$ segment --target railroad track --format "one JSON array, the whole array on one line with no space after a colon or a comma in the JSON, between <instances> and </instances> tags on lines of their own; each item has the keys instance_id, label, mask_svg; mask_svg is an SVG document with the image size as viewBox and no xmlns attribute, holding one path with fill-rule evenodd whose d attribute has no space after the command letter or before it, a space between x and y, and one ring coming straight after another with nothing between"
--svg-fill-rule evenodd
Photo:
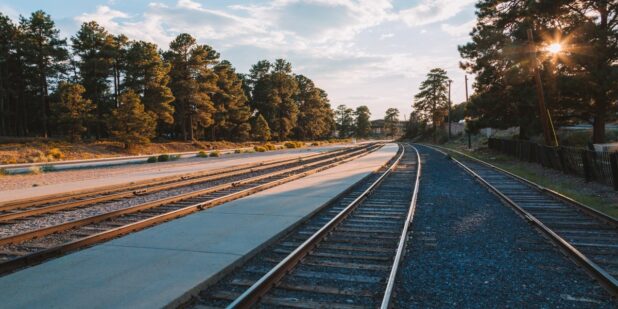
<instances>
[{"instance_id":1,"label":"railroad track","mask_svg":"<svg viewBox=\"0 0 618 309\"><path fill-rule=\"evenodd\" d=\"M545 188L486 162L477 159L460 152L440 147L430 146L436 150L446 155L445 151L457 155L458 159L452 159L469 173L501 198L544 234L574 261L583 267L609 291L614 297L618 297L618 220L602 213L549 189Z\"/></svg>"},{"instance_id":2,"label":"railroad track","mask_svg":"<svg viewBox=\"0 0 618 309\"><path fill-rule=\"evenodd\" d=\"M12 235L0 239L0 273L4 273L40 262L44 260L125 234L236 199L315 173L358 158L378 149L382 146L375 144L349 150L316 157L309 161L298 162L289 167L256 175L252 174L242 179L231 178L219 184L198 190L168 197L65 222Z\"/></svg>"},{"instance_id":3,"label":"railroad track","mask_svg":"<svg viewBox=\"0 0 618 309\"><path fill-rule=\"evenodd\" d=\"M260 307L335 308L358 308L377 307L388 308L392 294L396 273L403 254L408 232L414 213L420 178L420 157L416 149L409 145L401 148L399 152L383 170L368 177L334 200L267 249L263 250L246 263L219 281L201 292L186 306L239 308Z\"/></svg>"},{"instance_id":4,"label":"railroad track","mask_svg":"<svg viewBox=\"0 0 618 309\"><path fill-rule=\"evenodd\" d=\"M196 173L153 179L136 183L109 186L92 190L77 191L7 202L0 205L0 224L8 224L15 223L17 219L20 219L92 206L97 204L140 196L145 196L159 192L196 185L210 185L214 182L230 180L232 176L241 179L251 173L258 174L295 165L299 165L360 149L363 146L332 151L325 154L316 154L300 158L281 160L273 160L264 162L240 165L208 172Z\"/></svg>"}]
</instances>

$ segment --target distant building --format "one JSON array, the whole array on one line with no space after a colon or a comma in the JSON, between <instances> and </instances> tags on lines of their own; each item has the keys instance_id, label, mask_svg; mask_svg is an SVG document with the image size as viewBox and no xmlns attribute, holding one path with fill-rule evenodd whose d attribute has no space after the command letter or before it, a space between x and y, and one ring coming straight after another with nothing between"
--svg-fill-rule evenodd
<instances>
[{"instance_id":1,"label":"distant building","mask_svg":"<svg viewBox=\"0 0 618 309\"><path fill-rule=\"evenodd\" d=\"M382 119L378 119L380 120L375 120L371 121L371 136L374 138L386 138L387 133L384 127L385 127L385 121ZM404 135L408 122L406 121L399 121L396 126L398 132L396 134L395 138L399 137Z\"/></svg>"}]
</instances>

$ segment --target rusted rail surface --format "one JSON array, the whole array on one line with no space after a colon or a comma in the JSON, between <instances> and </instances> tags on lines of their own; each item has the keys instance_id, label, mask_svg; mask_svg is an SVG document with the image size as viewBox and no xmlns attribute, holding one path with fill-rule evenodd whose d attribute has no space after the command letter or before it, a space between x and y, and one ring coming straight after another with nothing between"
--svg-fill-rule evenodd
<instances>
[{"instance_id":1,"label":"rusted rail surface","mask_svg":"<svg viewBox=\"0 0 618 309\"><path fill-rule=\"evenodd\" d=\"M455 162L498 196L529 222L535 226L574 261L581 266L614 296L618 296L618 221L583 204L573 200L561 194L520 177L493 165L460 152L442 147L433 146L427 146L444 154L451 153L457 156L460 160L453 158Z\"/></svg>"},{"instance_id":2,"label":"rusted rail surface","mask_svg":"<svg viewBox=\"0 0 618 309\"><path fill-rule=\"evenodd\" d=\"M319 158L312 162L241 180L227 183L202 190L151 202L103 214L69 222L0 239L0 253L6 257L0 263L0 273L4 273L39 262L48 258L58 256L68 252L172 219L197 211L208 208L261 191L338 165L360 157L378 149L381 145L370 145L321 159ZM28 252L28 248L38 248L33 252Z\"/></svg>"}]
</instances>

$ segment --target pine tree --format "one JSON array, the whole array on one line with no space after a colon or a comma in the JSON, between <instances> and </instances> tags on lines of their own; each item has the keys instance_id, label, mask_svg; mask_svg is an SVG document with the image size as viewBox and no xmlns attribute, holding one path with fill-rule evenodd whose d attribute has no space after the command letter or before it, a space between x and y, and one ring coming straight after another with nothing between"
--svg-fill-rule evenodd
<instances>
[{"instance_id":1,"label":"pine tree","mask_svg":"<svg viewBox=\"0 0 618 309\"><path fill-rule=\"evenodd\" d=\"M156 115L154 112L146 111L143 104L141 103L139 95L132 90L127 90L122 93L119 98L120 107L112 112L109 125L111 129L111 134L123 143L125 148L129 149L137 145L149 143L151 138L155 136L156 128Z\"/></svg>"},{"instance_id":2,"label":"pine tree","mask_svg":"<svg viewBox=\"0 0 618 309\"><path fill-rule=\"evenodd\" d=\"M267 141L271 139L271 134L270 129L268 123L262 115L258 115L253 126L253 137L257 140L263 141Z\"/></svg>"},{"instance_id":3,"label":"pine tree","mask_svg":"<svg viewBox=\"0 0 618 309\"><path fill-rule=\"evenodd\" d=\"M38 98L38 106L34 110L41 113L42 127L42 132L44 137L48 137L48 120L50 111L50 107L48 98L49 94L49 86L50 80L62 73L65 68L63 64L68 58L68 52L66 49L66 40L59 39L59 30L55 28L55 24L49 15L41 11L36 11L28 18L20 17L20 23L19 27L21 31L20 42L20 46L24 64L28 69L26 73L27 79L26 84L32 86L34 96Z\"/></svg>"},{"instance_id":4,"label":"pine tree","mask_svg":"<svg viewBox=\"0 0 618 309\"><path fill-rule=\"evenodd\" d=\"M353 134L355 130L354 125L354 109L349 108L345 105L339 105L336 110L335 113L337 125L337 129L339 132L339 138L346 138Z\"/></svg>"},{"instance_id":5,"label":"pine tree","mask_svg":"<svg viewBox=\"0 0 618 309\"><path fill-rule=\"evenodd\" d=\"M296 78L299 90L295 98L299 109L297 124L295 131L295 135L300 139L318 139L326 137L331 133L334 114L331 109L327 95L322 89L317 88L313 82L308 78L302 75L297 75Z\"/></svg>"},{"instance_id":6,"label":"pine tree","mask_svg":"<svg viewBox=\"0 0 618 309\"><path fill-rule=\"evenodd\" d=\"M251 127L248 123L251 113L243 87L243 82L236 73L230 62L224 61L215 66L214 71L217 76L217 90L212 97L213 104L216 110L214 117L214 123L211 129L213 140L217 138L217 132L228 140L241 141L247 140L250 136Z\"/></svg>"},{"instance_id":7,"label":"pine tree","mask_svg":"<svg viewBox=\"0 0 618 309\"><path fill-rule=\"evenodd\" d=\"M198 129L204 129L212 125L214 109L210 95L215 93L217 77L212 70L220 55L209 46L196 44L196 40L188 34L180 34L170 44L170 51L165 54L167 60L172 66L170 73L171 80L170 87L176 99L174 103L176 112L175 123L180 127L184 140L195 140L194 131Z\"/></svg>"},{"instance_id":8,"label":"pine tree","mask_svg":"<svg viewBox=\"0 0 618 309\"><path fill-rule=\"evenodd\" d=\"M399 121L399 110L395 108L388 108L386 111L384 119L384 127L386 134L386 136L395 137L399 135L399 129L398 125Z\"/></svg>"},{"instance_id":9,"label":"pine tree","mask_svg":"<svg viewBox=\"0 0 618 309\"><path fill-rule=\"evenodd\" d=\"M109 78L112 72L113 62L111 51L113 42L110 35L104 28L94 21L83 23L75 36L71 39L73 52L78 57L77 66L79 69L80 83L86 90L84 96L92 101L96 106L96 121L95 125L97 137L103 137L105 130L105 119L116 106L110 95L110 91Z\"/></svg>"},{"instance_id":10,"label":"pine tree","mask_svg":"<svg viewBox=\"0 0 618 309\"><path fill-rule=\"evenodd\" d=\"M57 90L53 97L52 110L54 112L56 123L68 133L71 142L76 142L81 140L81 135L87 131L86 124L93 119L91 112L95 107L90 100L83 98L85 88L78 84L73 84L65 82L60 82Z\"/></svg>"},{"instance_id":11,"label":"pine tree","mask_svg":"<svg viewBox=\"0 0 618 309\"><path fill-rule=\"evenodd\" d=\"M448 90L447 86L448 78L446 71L440 68L434 68L427 74L427 78L422 82L418 92L415 96L414 108L422 119L429 121L431 121L433 129L434 139L437 132L437 127L440 126L448 110Z\"/></svg>"},{"instance_id":12,"label":"pine tree","mask_svg":"<svg viewBox=\"0 0 618 309\"><path fill-rule=\"evenodd\" d=\"M367 138L371 132L371 125L370 118L371 114L368 107L363 105L356 108L355 113L355 134L357 138Z\"/></svg>"},{"instance_id":13,"label":"pine tree","mask_svg":"<svg viewBox=\"0 0 618 309\"><path fill-rule=\"evenodd\" d=\"M131 43L126 55L126 68L124 86L127 89L131 89L140 95L146 110L154 112L157 116L159 126L168 125L173 124L174 120L173 116L174 112L174 107L170 104L175 100L172 92L168 85L170 79L168 73L170 72L171 66L165 63L159 53L155 44L141 41Z\"/></svg>"}]
</instances>

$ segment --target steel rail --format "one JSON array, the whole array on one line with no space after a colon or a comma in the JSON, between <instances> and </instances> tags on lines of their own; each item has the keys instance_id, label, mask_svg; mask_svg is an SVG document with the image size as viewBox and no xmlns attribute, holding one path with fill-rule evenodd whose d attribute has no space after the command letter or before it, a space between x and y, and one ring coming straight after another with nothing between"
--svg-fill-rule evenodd
<instances>
[{"instance_id":1,"label":"steel rail","mask_svg":"<svg viewBox=\"0 0 618 309\"><path fill-rule=\"evenodd\" d=\"M401 150L399 155L380 177L373 182L369 187L333 218L281 261L267 273L258 280L230 304L226 308L249 308L256 303L308 254L312 251L315 246L332 231L362 203L379 185L390 174L400 161L404 154L405 148L400 145Z\"/></svg>"},{"instance_id":2,"label":"steel rail","mask_svg":"<svg viewBox=\"0 0 618 309\"><path fill-rule=\"evenodd\" d=\"M78 190L54 194L50 194L32 198L28 198L0 203L0 211L5 211L15 209L32 207L47 204L105 194L111 194L118 191L129 191L133 195L133 191L142 189L157 184L196 179L207 177L215 176L219 174L262 167L265 166L274 167L305 160L311 160L312 158L331 155L340 152L344 152L365 147L365 145L361 146L334 150L326 152L314 154L306 156L282 160L268 160L255 163L242 164L227 168L223 168L212 171L188 173L180 175L161 177L146 180L127 183L112 185L91 189Z\"/></svg>"},{"instance_id":3,"label":"steel rail","mask_svg":"<svg viewBox=\"0 0 618 309\"><path fill-rule=\"evenodd\" d=\"M413 220L416 208L416 202L418 197L418 193L420 185L420 180L422 168L422 164L420 155L418 151L414 146L410 145L416 153L417 161L417 168L414 189L409 209L403 229L399 241L396 255L394 259L393 265L387 281L387 285L383 296L380 308L383 309L387 309L391 307L391 302L392 298L399 266L403 258L408 236L409 230Z\"/></svg>"},{"instance_id":4,"label":"steel rail","mask_svg":"<svg viewBox=\"0 0 618 309\"><path fill-rule=\"evenodd\" d=\"M496 170L508 175L522 182L549 194L558 199L568 203L575 207L576 207L590 215L615 227L618 228L618 219L610 216L562 194L546 187L540 185L506 170L494 165L459 151L435 145L426 145L426 146L438 148L444 151L451 152Z\"/></svg>"},{"instance_id":5,"label":"steel rail","mask_svg":"<svg viewBox=\"0 0 618 309\"><path fill-rule=\"evenodd\" d=\"M331 152L317 156L311 156L311 158L298 158L279 161L275 161L265 164L253 164L247 167L237 167L229 170L225 170L210 174L189 179L182 177L176 181L167 182L160 184L153 182L152 185L137 191L133 188L115 193L77 200L73 200L68 202L39 207L22 211L0 214L0 222L1 222L58 211L68 209L82 207L94 204L118 199L144 195L191 185L213 181L221 180L225 178L233 177L274 168L290 164L300 163L322 157L328 158L339 153L347 153L355 151L361 148L353 148L340 151Z\"/></svg>"},{"instance_id":6,"label":"steel rail","mask_svg":"<svg viewBox=\"0 0 618 309\"><path fill-rule=\"evenodd\" d=\"M84 237L72 241L0 263L0 274L2 274L13 271L19 268L29 266L43 261L50 258L56 257L75 250L139 230L202 210L214 207L218 205L250 195L300 178L305 177L347 162L351 161L375 151L381 147L381 145L375 145L371 147L360 149L365 151L358 151L345 157L337 159L331 158L332 163L322 166L318 166L317 168L262 184L206 201L193 204L165 213L141 220L108 230Z\"/></svg>"},{"instance_id":7,"label":"steel rail","mask_svg":"<svg viewBox=\"0 0 618 309\"><path fill-rule=\"evenodd\" d=\"M97 215L87 217L66 222L5 237L0 238L0 245L12 244L44 236L89 224L100 222L108 219L157 207L212 193L237 186L255 182L265 179L298 171L310 167L318 165L335 160L340 160L348 156L365 152L362 149L347 153L294 167L237 181L234 181L209 188L203 189L149 202L143 203L129 207Z\"/></svg>"},{"instance_id":8,"label":"steel rail","mask_svg":"<svg viewBox=\"0 0 618 309\"><path fill-rule=\"evenodd\" d=\"M521 215L529 222L535 226L550 239L553 243L557 245L573 259L578 264L588 271L594 278L614 296L618 296L618 280L589 258L563 238L551 229L529 212L524 209L490 183L467 166L455 158L451 157L451 159L468 173L478 180L492 192L498 196ZM450 156L445 152L432 146L424 145L447 156ZM484 164L499 171L504 171L488 163ZM517 181L522 177L516 177ZM513 174L507 172L509 176Z\"/></svg>"}]
</instances>

